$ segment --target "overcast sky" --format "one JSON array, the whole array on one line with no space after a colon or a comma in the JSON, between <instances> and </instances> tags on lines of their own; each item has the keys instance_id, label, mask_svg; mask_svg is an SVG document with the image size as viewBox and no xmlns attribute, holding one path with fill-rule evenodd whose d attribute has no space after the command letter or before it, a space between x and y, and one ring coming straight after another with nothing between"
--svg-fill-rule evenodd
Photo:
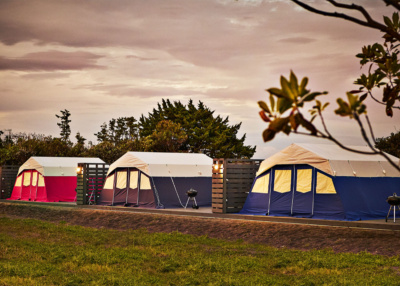
<instances>
[{"instance_id":1,"label":"overcast sky","mask_svg":"<svg viewBox=\"0 0 400 286\"><path fill-rule=\"evenodd\" d=\"M230 117L230 124L242 123L241 134L247 133L246 145L257 145L256 158L263 158L293 143L311 141L306 137L298 135L278 136L273 142L263 143L261 133L268 126L259 118L257 100L267 100L266 88L279 87L280 74L288 77L291 69L301 78L307 75L311 90L330 92L323 101L331 101L330 115L336 106L335 99L356 87L352 83L360 74L359 62L354 55L360 52L361 46L380 41L381 33L344 21L312 14L285 0L86 0L55 1L51 0L0 0L0 130L10 129L14 132L31 132L56 136L60 134L55 115L67 108L71 113L72 138L78 132L87 139L95 142L94 133L98 132L102 123L118 117L147 115L162 99L178 100L185 104L191 99L196 103L200 100L217 114ZM327 123L333 134L349 145L363 144L354 122L327 115ZM391 119L387 119L382 108L372 104L368 110L377 137L387 136L400 129L399 112ZM384 13L393 13L376 0L360 1L380 22ZM332 10L331 6L315 0L320 7Z\"/></svg>"}]
</instances>

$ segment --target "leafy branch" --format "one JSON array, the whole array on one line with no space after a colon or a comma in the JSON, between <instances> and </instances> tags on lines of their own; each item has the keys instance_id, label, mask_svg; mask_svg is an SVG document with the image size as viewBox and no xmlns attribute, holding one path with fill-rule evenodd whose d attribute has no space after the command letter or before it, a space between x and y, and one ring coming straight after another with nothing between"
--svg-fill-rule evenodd
<instances>
[{"instance_id":1,"label":"leafy branch","mask_svg":"<svg viewBox=\"0 0 400 286\"><path fill-rule=\"evenodd\" d=\"M330 133L323 117L323 112L330 103L322 103L316 98L327 94L327 92L312 92L306 88L308 81L307 77L303 78L300 83L295 75L292 71L288 80L282 76L280 80L281 88L274 88L266 89L269 94L269 104L263 101L258 102L261 109L259 113L263 121L269 123L268 128L263 131L263 138L265 142L273 140L276 134L282 132L288 135L291 133L301 134L313 137L326 139L331 141L346 150L357 153L371 155L382 155L394 167L400 171L400 167L393 161L382 151L374 147L372 142L375 142L371 124L366 114L367 107L359 96L350 92L347 93L347 100L340 98L337 99L338 107L335 111L336 115L356 120L360 128L361 136L370 148L371 151L363 151L348 147L344 145ZM314 103L313 107L310 111L311 118L307 119L302 113L301 110L306 102ZM313 122L319 116L324 130L318 129ZM370 134L370 138L361 120L360 116L365 116ZM306 131L299 131L301 126Z\"/></svg>"}]
</instances>

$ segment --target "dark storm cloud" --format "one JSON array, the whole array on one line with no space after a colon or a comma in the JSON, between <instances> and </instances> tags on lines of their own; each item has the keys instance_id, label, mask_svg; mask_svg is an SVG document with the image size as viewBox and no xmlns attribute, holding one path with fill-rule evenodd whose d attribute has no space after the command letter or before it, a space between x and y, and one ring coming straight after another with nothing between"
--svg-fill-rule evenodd
<instances>
[{"instance_id":1,"label":"dark storm cloud","mask_svg":"<svg viewBox=\"0 0 400 286\"><path fill-rule=\"evenodd\" d=\"M0 57L0 70L34 71L44 71L67 70L99 69L103 69L104 67L96 64L96 61L102 57L102 56L87 52L72 52L50 51L44 52L31 53L19 58L12 58Z\"/></svg>"}]
</instances>

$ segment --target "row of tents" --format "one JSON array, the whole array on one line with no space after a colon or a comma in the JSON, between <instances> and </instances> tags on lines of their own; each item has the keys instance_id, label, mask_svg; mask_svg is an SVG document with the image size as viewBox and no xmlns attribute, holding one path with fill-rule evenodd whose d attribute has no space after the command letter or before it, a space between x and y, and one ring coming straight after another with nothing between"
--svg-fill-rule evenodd
<instances>
[{"instance_id":1,"label":"row of tents","mask_svg":"<svg viewBox=\"0 0 400 286\"><path fill-rule=\"evenodd\" d=\"M400 172L381 157L348 152L334 145L308 144L293 144L263 161L260 166L240 214L302 217L344 220L353 220L385 218L388 210L387 197L400 192ZM129 206L152 208L168 208L185 207L187 197L186 192L192 189L197 191L196 201L199 206L212 206L212 159L204 154L180 153L128 152L110 165L98 205ZM76 168L78 163L105 163L98 158L66 158L32 157L20 167L15 185L10 199L50 202L65 201L72 202L76 200L76 187L77 183ZM398 158L388 155L395 162L399 162ZM359 150L368 150L363 147L355 146Z\"/></svg>"}]
</instances>

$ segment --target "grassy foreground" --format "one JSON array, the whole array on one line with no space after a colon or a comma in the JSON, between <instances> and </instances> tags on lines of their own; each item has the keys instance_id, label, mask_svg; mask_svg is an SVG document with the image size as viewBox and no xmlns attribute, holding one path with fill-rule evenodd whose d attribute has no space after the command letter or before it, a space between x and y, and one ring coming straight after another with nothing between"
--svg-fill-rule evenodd
<instances>
[{"instance_id":1,"label":"grassy foreground","mask_svg":"<svg viewBox=\"0 0 400 286\"><path fill-rule=\"evenodd\" d=\"M30 219L12 219L0 216L0 285L397 285L400 273L400 257L384 257L365 253L357 254L336 254L330 251L299 251L273 248L261 245L246 244L240 241L230 242L176 233L166 233L149 234L145 230L133 231L121 231L70 226L65 223L56 224Z\"/></svg>"}]
</instances>

